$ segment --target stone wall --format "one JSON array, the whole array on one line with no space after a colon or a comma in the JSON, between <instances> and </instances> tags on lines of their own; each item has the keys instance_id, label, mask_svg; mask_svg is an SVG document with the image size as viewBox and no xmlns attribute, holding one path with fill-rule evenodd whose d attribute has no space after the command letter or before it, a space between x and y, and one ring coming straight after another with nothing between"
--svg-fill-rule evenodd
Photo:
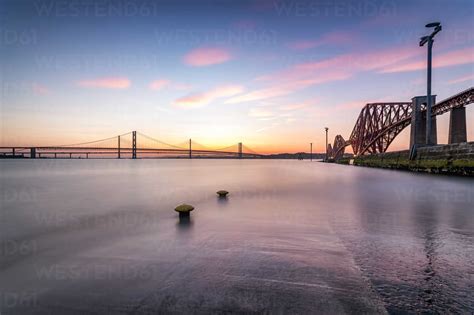
<instances>
[{"instance_id":1,"label":"stone wall","mask_svg":"<svg viewBox=\"0 0 474 315\"><path fill-rule=\"evenodd\" d=\"M434 173L474 176L474 141L454 144L444 145L438 145L418 148L415 160L409 160L409 150L393 152L388 152L380 154L361 156L354 159L354 165L363 166L396 169Z\"/></svg>"}]
</instances>

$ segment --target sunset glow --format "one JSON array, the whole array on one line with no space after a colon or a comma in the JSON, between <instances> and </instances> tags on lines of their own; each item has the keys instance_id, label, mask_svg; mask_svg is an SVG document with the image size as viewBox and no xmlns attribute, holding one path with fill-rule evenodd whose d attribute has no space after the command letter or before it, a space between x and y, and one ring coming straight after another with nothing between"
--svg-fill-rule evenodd
<instances>
[{"instance_id":1,"label":"sunset glow","mask_svg":"<svg viewBox=\"0 0 474 315\"><path fill-rule=\"evenodd\" d=\"M427 2L421 1L397 2L387 6L374 2L370 8L352 4L348 7L326 6L317 11L311 6L297 6L293 1L247 1L225 5L209 5L204 2L143 2L141 11L126 12L126 6L113 10L106 5L77 7L53 1L23 2L10 1L2 4L13 16L6 23L3 35L2 59L4 90L2 98L2 135L0 140L3 145L47 145L92 140L138 130L170 143L180 143L190 138L210 146L243 142L262 152L295 152L308 150L308 144L313 141L315 150L324 152L324 127L329 127L330 141L339 133L347 140L361 108L368 102L410 101L412 97L426 93L426 49L418 46L419 37L425 33L424 22L443 20L443 30L435 40L433 58L433 91L439 101L473 85L474 49L471 14L463 1L453 1L447 11L444 1ZM447 141L448 117L439 116L438 137L441 143ZM468 140L474 138L474 110L467 106ZM404 131L390 149L408 148L408 134Z\"/></svg>"}]
</instances>

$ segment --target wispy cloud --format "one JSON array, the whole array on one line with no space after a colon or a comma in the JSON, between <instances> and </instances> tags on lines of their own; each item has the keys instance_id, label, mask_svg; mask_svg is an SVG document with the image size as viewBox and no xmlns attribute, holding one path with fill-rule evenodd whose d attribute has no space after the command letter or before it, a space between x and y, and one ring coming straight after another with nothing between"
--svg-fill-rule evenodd
<instances>
[{"instance_id":1,"label":"wispy cloud","mask_svg":"<svg viewBox=\"0 0 474 315\"><path fill-rule=\"evenodd\" d=\"M462 76L448 81L447 83L450 84L455 84L464 82L469 81L474 81L474 74L467 74L469 75Z\"/></svg>"},{"instance_id":2,"label":"wispy cloud","mask_svg":"<svg viewBox=\"0 0 474 315\"><path fill-rule=\"evenodd\" d=\"M188 108L194 108L204 106L219 98L228 97L241 93L245 90L241 85L226 85L224 86L220 86L208 91L200 93L191 94L180 98L176 100L174 104L179 107Z\"/></svg>"},{"instance_id":3,"label":"wispy cloud","mask_svg":"<svg viewBox=\"0 0 474 315\"><path fill-rule=\"evenodd\" d=\"M306 101L297 103L293 103L285 105L280 106L280 108L279 109L283 111L293 111L309 107L310 106L315 104L316 102L316 100L310 100Z\"/></svg>"},{"instance_id":4,"label":"wispy cloud","mask_svg":"<svg viewBox=\"0 0 474 315\"><path fill-rule=\"evenodd\" d=\"M165 79L162 79L153 81L149 84L149 88L152 90L156 90L155 91L163 89L165 87L170 84L170 81Z\"/></svg>"},{"instance_id":5,"label":"wispy cloud","mask_svg":"<svg viewBox=\"0 0 474 315\"><path fill-rule=\"evenodd\" d=\"M227 49L219 48L205 47L201 47L203 48L198 48L191 51L184 56L183 60L185 64L198 67L220 64L228 61L232 59L232 55Z\"/></svg>"},{"instance_id":6,"label":"wispy cloud","mask_svg":"<svg viewBox=\"0 0 474 315\"><path fill-rule=\"evenodd\" d=\"M277 78L277 82L269 81L269 86L264 88L255 90L251 92L233 97L225 101L225 103L233 104L254 101L266 100L267 99L287 95L310 86L327 82L338 80L342 80L348 78L348 74L341 72L335 72L331 73L326 73L323 75L317 75L305 78L304 76L296 77L287 80L284 78L281 80Z\"/></svg>"},{"instance_id":7,"label":"wispy cloud","mask_svg":"<svg viewBox=\"0 0 474 315\"><path fill-rule=\"evenodd\" d=\"M128 78L120 77L107 77L105 78L100 78L94 79L84 80L77 82L77 86L78 85L82 87L93 88L119 89L127 89L131 84L130 80Z\"/></svg>"},{"instance_id":8,"label":"wispy cloud","mask_svg":"<svg viewBox=\"0 0 474 315\"><path fill-rule=\"evenodd\" d=\"M45 86L38 83L33 83L32 88L33 92L38 95L46 95L50 93L50 90Z\"/></svg>"},{"instance_id":9,"label":"wispy cloud","mask_svg":"<svg viewBox=\"0 0 474 315\"><path fill-rule=\"evenodd\" d=\"M288 47L294 50L305 50L325 45L334 45L347 44L351 43L355 40L356 34L354 33L338 31L339 32L331 32L326 34L322 36L318 39L307 39L299 40L289 43Z\"/></svg>"},{"instance_id":10,"label":"wispy cloud","mask_svg":"<svg viewBox=\"0 0 474 315\"><path fill-rule=\"evenodd\" d=\"M474 46L466 48L444 53L439 55L433 58L433 67L436 68L452 66L466 64L474 63ZM382 68L379 72L383 73L405 72L412 71L421 70L426 68L426 60L418 60L416 61L404 62L398 63L394 65L388 65Z\"/></svg>"},{"instance_id":11,"label":"wispy cloud","mask_svg":"<svg viewBox=\"0 0 474 315\"><path fill-rule=\"evenodd\" d=\"M268 119L269 118L273 118L274 115L273 112L267 109L255 107L250 109L248 115L250 117L260 118L264 118Z\"/></svg>"}]
</instances>

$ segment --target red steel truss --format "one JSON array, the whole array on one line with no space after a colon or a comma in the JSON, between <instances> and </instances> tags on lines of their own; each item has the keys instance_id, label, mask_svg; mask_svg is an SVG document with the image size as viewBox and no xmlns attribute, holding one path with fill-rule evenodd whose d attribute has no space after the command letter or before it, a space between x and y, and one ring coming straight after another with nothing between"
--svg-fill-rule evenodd
<instances>
[{"instance_id":1,"label":"red steel truss","mask_svg":"<svg viewBox=\"0 0 474 315\"><path fill-rule=\"evenodd\" d=\"M337 135L330 153L329 157L336 160L343 156L345 147L351 144L355 155L372 154L385 152L391 143L400 132L411 123L412 107L412 102L398 102L394 103L375 103L367 104L361 111L348 141L344 141L341 135ZM440 102L433 106L432 111L433 116L439 115L447 112L454 108L465 106L474 102L474 86L466 90L448 98Z\"/></svg>"}]
</instances>

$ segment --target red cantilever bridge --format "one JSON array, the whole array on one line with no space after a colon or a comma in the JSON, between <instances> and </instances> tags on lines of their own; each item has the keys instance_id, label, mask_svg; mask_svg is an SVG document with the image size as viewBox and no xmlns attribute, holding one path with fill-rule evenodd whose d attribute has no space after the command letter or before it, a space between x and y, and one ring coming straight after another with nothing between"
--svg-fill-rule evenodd
<instances>
[{"instance_id":1,"label":"red cantilever bridge","mask_svg":"<svg viewBox=\"0 0 474 315\"><path fill-rule=\"evenodd\" d=\"M180 144L173 145L151 137L136 131L132 131L121 135L93 141L65 145L49 146L0 147L0 157L35 158L87 158L92 157L107 158L130 158L134 159L138 157L143 158L259 158L263 156L241 143L237 143L223 148L209 148L190 139Z\"/></svg>"},{"instance_id":2,"label":"red cantilever bridge","mask_svg":"<svg viewBox=\"0 0 474 315\"><path fill-rule=\"evenodd\" d=\"M406 127L411 124L414 118L413 110L415 101L410 102L376 103L366 104L361 111L348 141L340 135L335 136L334 145L328 144L328 159L333 160L338 160L343 156L345 147L351 145L355 155L373 154L386 152L389 146L398 134ZM466 142L465 113L465 106L474 102L474 86L466 90L435 104L432 108L432 120L438 115L451 111L450 130L450 143L461 142ZM426 114L426 109L424 103L420 110L421 116ZM461 133L460 137L455 135Z\"/></svg>"}]
</instances>

